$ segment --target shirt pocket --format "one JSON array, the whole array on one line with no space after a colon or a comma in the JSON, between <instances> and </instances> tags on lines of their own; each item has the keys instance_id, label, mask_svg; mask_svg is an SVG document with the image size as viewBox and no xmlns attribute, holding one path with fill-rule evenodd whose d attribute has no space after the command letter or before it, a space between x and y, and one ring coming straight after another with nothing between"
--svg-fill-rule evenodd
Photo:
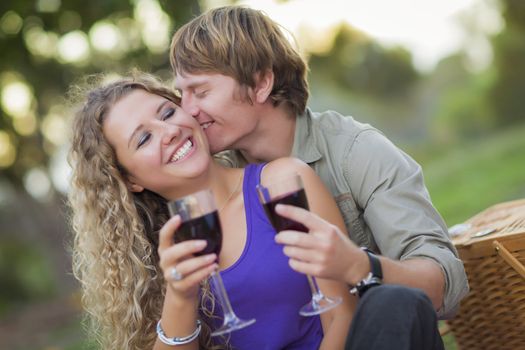
<instances>
[{"instance_id":1,"label":"shirt pocket","mask_svg":"<svg viewBox=\"0 0 525 350\"><path fill-rule=\"evenodd\" d=\"M344 193L335 197L336 204L337 204L343 216L344 221L350 238L353 242L359 246L365 246L369 247L373 245L366 233L364 227L364 223L362 219L361 211L359 211L351 194L352 193Z\"/></svg>"}]
</instances>

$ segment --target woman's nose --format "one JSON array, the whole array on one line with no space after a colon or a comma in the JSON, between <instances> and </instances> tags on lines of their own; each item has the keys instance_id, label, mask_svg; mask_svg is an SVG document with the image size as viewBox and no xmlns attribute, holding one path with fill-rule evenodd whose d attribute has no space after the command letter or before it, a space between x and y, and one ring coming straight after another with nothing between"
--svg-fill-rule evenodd
<instances>
[{"instance_id":1,"label":"woman's nose","mask_svg":"<svg viewBox=\"0 0 525 350\"><path fill-rule=\"evenodd\" d=\"M163 123L162 128L162 143L166 145L168 145L172 143L180 135L181 131L180 127L176 125L168 123Z\"/></svg>"}]
</instances>

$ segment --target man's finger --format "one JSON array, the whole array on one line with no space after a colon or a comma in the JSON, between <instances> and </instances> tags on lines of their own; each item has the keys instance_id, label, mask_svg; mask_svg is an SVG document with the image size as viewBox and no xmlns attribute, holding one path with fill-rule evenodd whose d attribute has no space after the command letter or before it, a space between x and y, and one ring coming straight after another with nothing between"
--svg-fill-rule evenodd
<instances>
[{"instance_id":1,"label":"man's finger","mask_svg":"<svg viewBox=\"0 0 525 350\"><path fill-rule=\"evenodd\" d=\"M307 227L310 230L322 229L325 225L329 224L325 220L305 209L299 207L288 205L278 204L275 209L278 214L289 219L291 219L300 223Z\"/></svg>"},{"instance_id":2,"label":"man's finger","mask_svg":"<svg viewBox=\"0 0 525 350\"><path fill-rule=\"evenodd\" d=\"M291 259L309 263L317 263L322 260L322 259L315 250L310 249L306 249L300 248L296 246L285 246L283 249L284 254Z\"/></svg>"},{"instance_id":3,"label":"man's finger","mask_svg":"<svg viewBox=\"0 0 525 350\"><path fill-rule=\"evenodd\" d=\"M287 230L286 231L282 231L278 233L275 237L275 241L280 244L295 246L300 247L306 249L315 249L319 244L319 239L317 236L311 235L303 232Z\"/></svg>"},{"instance_id":4,"label":"man's finger","mask_svg":"<svg viewBox=\"0 0 525 350\"><path fill-rule=\"evenodd\" d=\"M316 273L315 265L310 263L297 260L293 259L289 259L289 266L294 270L300 273L307 275L314 276Z\"/></svg>"}]
</instances>

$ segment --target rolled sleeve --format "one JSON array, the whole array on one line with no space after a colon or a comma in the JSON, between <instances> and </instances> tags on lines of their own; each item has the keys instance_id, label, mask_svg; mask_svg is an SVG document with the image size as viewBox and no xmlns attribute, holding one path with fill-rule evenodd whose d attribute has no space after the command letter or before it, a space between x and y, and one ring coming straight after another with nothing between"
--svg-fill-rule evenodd
<instances>
[{"instance_id":1,"label":"rolled sleeve","mask_svg":"<svg viewBox=\"0 0 525 350\"><path fill-rule=\"evenodd\" d=\"M400 150L379 132L370 130L360 133L352 149L350 163L362 165L356 169L352 169L353 184L352 191L360 207L364 209L364 220L371 231L375 242L382 255L398 260L417 258L427 258L437 262L442 269L445 277L445 287L443 304L438 312L441 318L450 317L456 310L460 301L468 292L468 284L463 265L447 233L446 225L437 211L432 205L429 194L425 186L421 167L411 158Z\"/></svg>"},{"instance_id":2,"label":"rolled sleeve","mask_svg":"<svg viewBox=\"0 0 525 350\"><path fill-rule=\"evenodd\" d=\"M440 319L445 319L452 318L457 311L461 300L468 294L469 289L462 261L448 248L438 243L423 243L416 249L411 251L399 259L404 260L414 258L424 258L433 260L440 266L445 277L445 293L442 306L438 311L438 315ZM458 278L462 282L458 284Z\"/></svg>"}]
</instances>

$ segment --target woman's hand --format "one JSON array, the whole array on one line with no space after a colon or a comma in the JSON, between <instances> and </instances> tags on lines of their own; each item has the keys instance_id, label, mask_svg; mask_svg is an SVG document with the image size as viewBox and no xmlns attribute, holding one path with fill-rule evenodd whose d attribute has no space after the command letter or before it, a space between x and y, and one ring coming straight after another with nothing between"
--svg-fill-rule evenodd
<instances>
[{"instance_id":1,"label":"woman's hand","mask_svg":"<svg viewBox=\"0 0 525 350\"><path fill-rule=\"evenodd\" d=\"M284 253L290 258L289 263L292 268L299 272L321 278L336 280L348 283L353 280L356 273L364 278L369 268L367 255L360 249L336 226L329 223L314 213L298 207L286 205L277 205L276 212L280 215L298 222L302 224L310 230L308 234L289 230L280 232L275 238L276 243L284 244Z\"/></svg>"},{"instance_id":2,"label":"woman's hand","mask_svg":"<svg viewBox=\"0 0 525 350\"><path fill-rule=\"evenodd\" d=\"M176 229L180 226L181 222L180 216L176 215L166 222L160 231L158 254L160 258L160 266L163 272L165 278L174 294L180 298L187 299L192 299L197 297L200 282L209 276L218 266L215 262L217 258L216 254L209 254L196 257L193 255L203 250L206 246L206 240L187 240L173 245L173 238L176 233ZM176 274L173 272L175 267Z\"/></svg>"}]
</instances>

